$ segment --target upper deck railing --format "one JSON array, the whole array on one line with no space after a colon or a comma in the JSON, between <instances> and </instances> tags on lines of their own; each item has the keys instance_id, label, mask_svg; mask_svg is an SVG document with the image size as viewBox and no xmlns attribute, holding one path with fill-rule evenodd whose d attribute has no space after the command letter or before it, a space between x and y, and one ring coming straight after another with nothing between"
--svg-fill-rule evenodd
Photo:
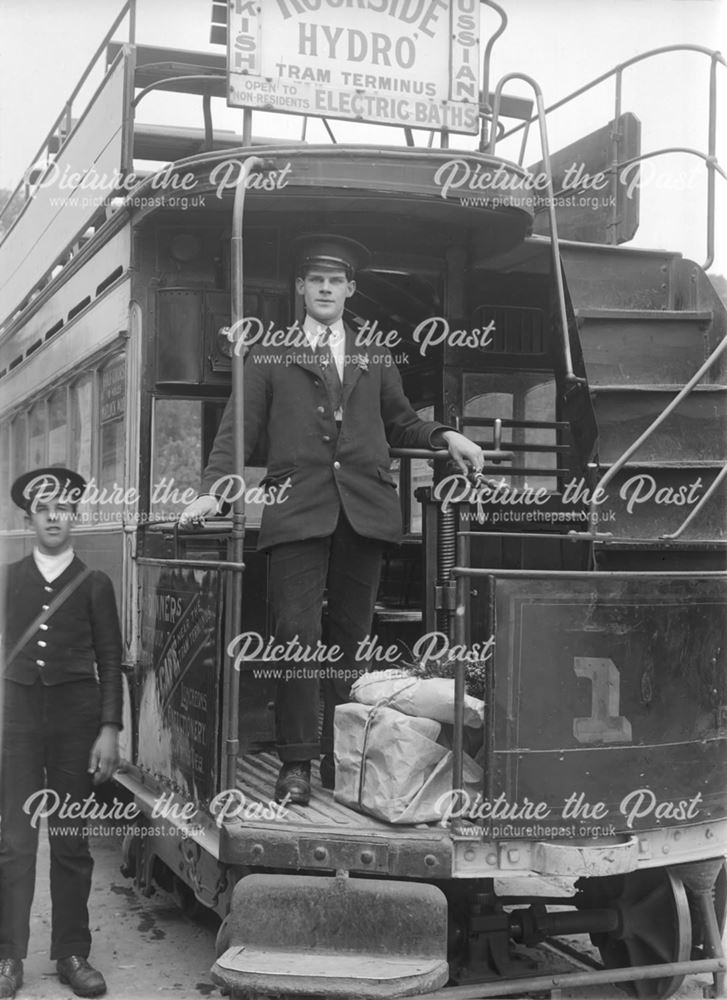
<instances>
[{"instance_id":1,"label":"upper deck railing","mask_svg":"<svg viewBox=\"0 0 727 1000\"><path fill-rule=\"evenodd\" d=\"M714 262L715 242L715 206L716 200L715 183L717 174L727 180L727 174L717 161L717 66L727 66L726 61L719 51L693 44L679 44L655 48L624 61L544 109L546 117L608 80L613 79L615 87L613 120L618 121L622 113L622 88L624 71L630 67L663 54L677 52L694 52L707 56L710 60L708 112L708 149L706 153L693 147L671 146L647 152L623 161L619 161L619 135L613 132L611 136L611 162L607 172L611 174L612 193L616 194L620 172L637 162L671 153L682 153L703 159L707 170L706 236L707 254L703 267L706 271ZM481 146L494 155L496 144L521 132L522 136L518 164L523 165L531 125L538 120L538 114L534 115L508 130L500 130L500 107L496 101L491 117L491 135L488 143L486 132L482 133ZM610 232L615 233L618 220L618 198L612 200L612 226Z\"/></svg>"},{"instance_id":2,"label":"upper deck railing","mask_svg":"<svg viewBox=\"0 0 727 1000\"><path fill-rule=\"evenodd\" d=\"M128 43L133 44L135 40L136 24L136 0L125 0L125 3L93 55L80 79L65 102L61 111L33 157L27 170L0 211L0 221L7 215L18 213L2 239L6 238L18 222L25 208L32 197L32 187L41 180L43 175L50 167L54 158L69 139L80 116L74 116L74 108L80 93L100 61L106 53L107 47L117 29L128 16Z\"/></svg>"}]
</instances>

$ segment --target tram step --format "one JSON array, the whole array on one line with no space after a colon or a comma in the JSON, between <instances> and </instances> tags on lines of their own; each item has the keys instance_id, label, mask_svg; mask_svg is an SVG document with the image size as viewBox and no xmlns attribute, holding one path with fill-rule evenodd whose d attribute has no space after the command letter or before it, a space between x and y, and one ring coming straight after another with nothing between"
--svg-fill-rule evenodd
<instances>
[{"instance_id":1,"label":"tram step","mask_svg":"<svg viewBox=\"0 0 727 1000\"><path fill-rule=\"evenodd\" d=\"M681 259L681 255L664 251L641 250L561 241L560 250L570 294L574 307L625 308L663 310L673 306L673 293L671 287L671 276Z\"/></svg>"},{"instance_id":2,"label":"tram step","mask_svg":"<svg viewBox=\"0 0 727 1000\"><path fill-rule=\"evenodd\" d=\"M720 385L698 385L651 435L633 457L633 461L723 461L727 456L727 387ZM599 454L602 462L612 463L639 437L679 392L681 387L676 385L637 385L631 386L610 385L593 388L594 409L599 427Z\"/></svg>"},{"instance_id":3,"label":"tram step","mask_svg":"<svg viewBox=\"0 0 727 1000\"><path fill-rule=\"evenodd\" d=\"M661 544L662 537L677 531L715 480L722 466L715 464L684 464L660 465L646 463L623 467L605 488L606 498L596 506L599 513L598 530L611 533L615 540L639 540L650 545ZM723 480L681 536L684 541L712 541L727 540L727 524L724 514L727 503L727 480Z\"/></svg>"},{"instance_id":4,"label":"tram step","mask_svg":"<svg viewBox=\"0 0 727 1000\"><path fill-rule=\"evenodd\" d=\"M444 985L448 978L447 947L447 903L444 894L435 886L412 882L253 873L237 882L225 931L226 950L212 968L212 979L231 992L232 997L274 996L280 1000L309 996L320 998L392 998L429 992Z\"/></svg>"},{"instance_id":5,"label":"tram step","mask_svg":"<svg viewBox=\"0 0 727 1000\"><path fill-rule=\"evenodd\" d=\"M708 355L706 330L714 318L711 311L638 310L604 309L577 309L583 355L590 385L684 384L691 378ZM718 382L724 375L724 363L718 361L703 380Z\"/></svg>"}]
</instances>

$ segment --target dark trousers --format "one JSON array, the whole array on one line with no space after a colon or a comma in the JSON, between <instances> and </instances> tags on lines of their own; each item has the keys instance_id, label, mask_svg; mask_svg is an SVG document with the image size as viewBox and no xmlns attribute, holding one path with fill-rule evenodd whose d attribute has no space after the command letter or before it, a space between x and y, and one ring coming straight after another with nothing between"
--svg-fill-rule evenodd
<instances>
[{"instance_id":1,"label":"dark trousers","mask_svg":"<svg viewBox=\"0 0 727 1000\"><path fill-rule=\"evenodd\" d=\"M334 662L327 660L297 662L289 657L278 663L280 674L276 698L276 726L279 757L284 762L309 760L333 750L333 716L335 705L347 701L353 680L367 665L356 658L359 642L370 633L381 570L383 542L361 537L354 532L342 512L332 536L283 544L272 548L270 556L271 597L276 643L287 643L296 637L303 648L315 649L322 635L321 622L324 592L328 591L326 651L339 647L343 656ZM323 729L319 743L319 713L321 682L324 696Z\"/></svg>"},{"instance_id":2,"label":"dark trousers","mask_svg":"<svg viewBox=\"0 0 727 1000\"><path fill-rule=\"evenodd\" d=\"M56 800L59 806L47 819L51 858L50 881L52 908L51 959L90 954L90 937L87 906L91 885L93 863L83 828L90 820L61 818L62 804L80 803L91 793L92 783L88 768L90 750L98 733L100 714L99 686L91 679L45 687L38 681L31 687L6 680L3 692L4 706L0 766L0 958L25 958L27 954L30 914L34 891L39 824L32 826L33 812L44 804L47 811ZM45 788L45 799L37 795L23 808L33 794Z\"/></svg>"}]
</instances>

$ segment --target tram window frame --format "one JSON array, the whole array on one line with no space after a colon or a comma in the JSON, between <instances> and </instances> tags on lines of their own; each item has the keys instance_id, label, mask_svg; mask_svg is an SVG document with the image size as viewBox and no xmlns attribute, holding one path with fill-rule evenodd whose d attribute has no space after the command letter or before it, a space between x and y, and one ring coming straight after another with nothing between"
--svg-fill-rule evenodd
<instances>
[{"instance_id":1,"label":"tram window frame","mask_svg":"<svg viewBox=\"0 0 727 1000\"><path fill-rule=\"evenodd\" d=\"M121 515L122 505L117 499L123 491L126 471L126 437L127 369L125 354L118 354L106 359L97 369L96 401L95 414L98 426L96 455L97 479L101 492L107 491L104 501L111 510ZM116 369L122 369L122 378L112 379ZM110 466L105 463L105 458L113 452L113 461ZM107 472L109 468L113 469L114 477L111 481ZM108 386L104 387L104 381L108 376L109 382ZM119 393L116 387L117 383L123 388ZM108 392L108 397L104 401L104 391ZM104 415L105 407L108 412Z\"/></svg>"},{"instance_id":2,"label":"tram window frame","mask_svg":"<svg viewBox=\"0 0 727 1000\"><path fill-rule=\"evenodd\" d=\"M465 371L461 375L462 417L481 417L492 420L500 416L504 421L553 423L553 428L503 426L503 449L507 451L509 442L524 448L528 445L549 445L553 451L517 451L512 466L503 466L503 475L512 486L524 487L531 477L536 486L555 492L558 488L558 453L555 447L560 443L556 423L558 419L557 384L552 371L529 369L507 370L503 369L484 372ZM511 401L510 413L498 412L487 413L471 412L468 408L474 401L499 396ZM548 414L528 412L528 396L533 390L547 386L549 391ZM493 430L489 427L467 427L466 420L463 429L486 447L491 446ZM508 475L507 468L521 466L539 469L549 475L522 474ZM475 391L475 382L479 382L484 386L480 391ZM489 381L491 389L484 388Z\"/></svg>"},{"instance_id":3,"label":"tram window frame","mask_svg":"<svg viewBox=\"0 0 727 1000\"><path fill-rule=\"evenodd\" d=\"M197 496L202 473L208 461L214 440L227 400L221 397L204 397L186 394L154 394L152 399L149 465L149 493L146 506L151 523L169 521L177 517L190 501L190 495L184 491L192 488ZM178 487L176 483L168 483L167 496L174 501L168 507L161 507L153 503L155 486L161 483L158 467L158 425L157 410L161 403L186 403L199 406L199 443L198 468L189 486L180 484L176 496L172 491ZM261 484L266 472L266 466L247 465L245 469L244 479L246 494ZM249 529L256 530L260 527L264 505L247 499L246 505L246 522ZM218 419L209 421L214 409L218 411ZM161 486L158 493L163 494Z\"/></svg>"},{"instance_id":4,"label":"tram window frame","mask_svg":"<svg viewBox=\"0 0 727 1000\"><path fill-rule=\"evenodd\" d=\"M48 386L38 396L28 399L12 416L8 415L0 426L5 428L7 455L6 479L9 483L33 466L62 465L74 469L89 483L95 480L102 486L101 387L103 376L113 365L124 365L124 402L127 394L125 352L116 352L89 361L89 366L80 373ZM31 463L31 420L40 415L43 428L42 451ZM126 472L126 405L123 409L114 419L121 424L122 479ZM78 507L79 522L86 525L97 522L94 503L83 502ZM22 513L13 507L3 526L13 530L22 530L27 527ZM63 427L63 455L60 454L58 440L51 449L51 433ZM64 422L51 426L52 411L55 405L65 413ZM124 482L118 482L120 493Z\"/></svg>"},{"instance_id":5,"label":"tram window frame","mask_svg":"<svg viewBox=\"0 0 727 1000\"><path fill-rule=\"evenodd\" d=\"M48 465L66 465L70 454L69 421L69 388L67 384L58 388L47 397L46 446L46 452ZM60 433L54 440L54 432L58 430L63 427L62 440L62 454L59 458L56 454L57 440L61 437ZM63 411L63 423L53 424L55 407Z\"/></svg>"},{"instance_id":6,"label":"tram window frame","mask_svg":"<svg viewBox=\"0 0 727 1000\"><path fill-rule=\"evenodd\" d=\"M95 450L97 437L95 416L97 409L97 370L87 370L68 384L69 424L70 437L68 452L69 466L75 470L87 480L91 478L95 462ZM86 449L81 446L84 441L83 435L77 433L76 422L77 413L76 406L76 401L80 399L79 388L87 385L90 389L88 405L89 413L88 427L89 431ZM79 430L83 429L83 414L78 425ZM80 459L85 459L85 465Z\"/></svg>"},{"instance_id":7,"label":"tram window frame","mask_svg":"<svg viewBox=\"0 0 727 1000\"><path fill-rule=\"evenodd\" d=\"M29 408L27 416L26 459L29 468L40 468L47 465L48 443L48 414L47 401L45 397L35 401ZM34 430L34 425L37 420L40 429L39 433ZM39 440L40 446L36 454L34 451Z\"/></svg>"}]
</instances>

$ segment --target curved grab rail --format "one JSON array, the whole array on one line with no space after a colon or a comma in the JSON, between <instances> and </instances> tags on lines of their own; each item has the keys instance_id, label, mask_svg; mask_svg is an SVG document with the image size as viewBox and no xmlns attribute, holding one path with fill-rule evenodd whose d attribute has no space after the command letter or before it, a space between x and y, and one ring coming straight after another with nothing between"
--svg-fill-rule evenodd
<instances>
[{"instance_id":1,"label":"curved grab rail","mask_svg":"<svg viewBox=\"0 0 727 1000\"><path fill-rule=\"evenodd\" d=\"M676 44L656 48L640 54L620 63L549 106L544 110L546 115L558 109L613 76L620 78L625 68L655 56L675 51L692 51L709 56L713 63L718 63L727 66L727 61L719 51L695 44ZM520 123L504 133L502 138L506 138L527 127L537 119L537 115L533 115L530 119ZM620 83L617 78L617 85L620 89ZM620 103L620 91L617 96Z\"/></svg>"},{"instance_id":2,"label":"curved grab rail","mask_svg":"<svg viewBox=\"0 0 727 1000\"><path fill-rule=\"evenodd\" d=\"M675 44L648 50L620 63L544 109L545 116L567 104L610 78L615 78L614 121L618 120L622 112L622 80L624 70L636 64L659 55L676 52L692 52L708 56L711 62L709 81L708 122L708 154L685 148L673 147L646 154L640 158L645 159L668 152L678 152L693 153L703 158L707 169L707 208L706 213L707 255L702 269L707 270L714 262L715 244L715 173L726 176L716 157L717 94L716 73L718 65L727 66L727 62L719 51L695 44ZM535 120L539 120L541 112L539 108L537 114L497 136L497 129L493 127L493 138L490 145L493 152L495 139L500 141L522 131L522 140L518 160L519 166L523 163L530 126ZM617 153L617 137L612 138L612 161L609 171L615 176L617 171L635 160L619 163Z\"/></svg>"},{"instance_id":3,"label":"curved grab rail","mask_svg":"<svg viewBox=\"0 0 727 1000\"><path fill-rule=\"evenodd\" d=\"M481 5L487 6L495 10L500 15L500 24L498 28L489 39L486 45L483 57L482 88L482 96L480 145L480 149L484 148L488 143L487 130L487 122L491 109L489 105L489 87L491 54L495 42L506 29L508 22L507 13L493 0L480 0Z\"/></svg>"},{"instance_id":4,"label":"curved grab rail","mask_svg":"<svg viewBox=\"0 0 727 1000\"><path fill-rule=\"evenodd\" d=\"M559 317L562 337L562 351L565 368L565 380L567 387L585 383L585 379L577 377L574 372L569 338L564 286L561 265L552 175L543 93L538 83L529 75L518 73L509 73L502 77L496 86L492 119L492 135L487 152L494 156L496 143L503 86L510 80L519 79L530 86L535 96L540 137L543 166L546 179L546 188L551 239L552 264L558 302Z\"/></svg>"}]
</instances>

